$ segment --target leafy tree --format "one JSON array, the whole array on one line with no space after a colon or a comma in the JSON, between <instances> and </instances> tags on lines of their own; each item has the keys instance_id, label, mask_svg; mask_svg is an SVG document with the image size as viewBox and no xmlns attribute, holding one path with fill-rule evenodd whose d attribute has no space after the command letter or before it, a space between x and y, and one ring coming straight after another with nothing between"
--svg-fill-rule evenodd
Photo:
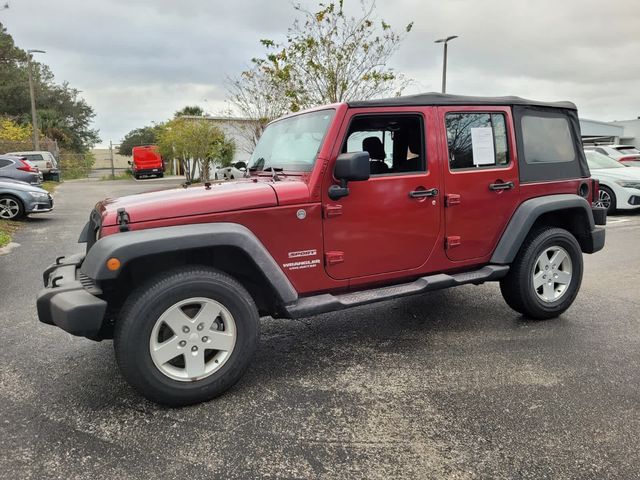
<instances>
[{"instance_id":1,"label":"leafy tree","mask_svg":"<svg viewBox=\"0 0 640 480\"><path fill-rule=\"evenodd\" d=\"M79 96L79 90L70 87L68 83L57 84L51 71L46 65L33 61L32 66L40 130L48 137L58 140L61 147L77 152L84 152L100 140L97 130L89 128L95 115L92 108ZM27 52L15 46L13 39L7 32L5 27L0 22L0 114L10 116L23 125L31 123L27 64L28 56Z\"/></svg>"},{"instance_id":2,"label":"leafy tree","mask_svg":"<svg viewBox=\"0 0 640 480\"><path fill-rule=\"evenodd\" d=\"M146 126L132 130L126 134L118 149L118 153L121 155L132 156L132 148L136 146L149 145L155 145L158 141L158 135L161 129L161 126Z\"/></svg>"},{"instance_id":3,"label":"leafy tree","mask_svg":"<svg viewBox=\"0 0 640 480\"><path fill-rule=\"evenodd\" d=\"M298 4L293 6L300 16L289 29L284 44L267 39L260 41L267 51L265 57L252 59L252 68L231 83L229 99L240 111L258 120L244 104L248 101L260 115L265 112L264 106L270 99L275 101L274 109L295 111L317 105L359 99L367 99L400 92L407 83L403 77L387 66L389 60L397 50L405 36L412 29L413 23L409 23L401 32L394 31L388 23L374 17L375 0L361 0L361 13L357 16L348 16L343 9L343 0L335 2L319 3L316 11L308 10ZM265 94L256 86L266 84Z\"/></svg>"},{"instance_id":4,"label":"leafy tree","mask_svg":"<svg viewBox=\"0 0 640 480\"><path fill-rule=\"evenodd\" d=\"M0 140L12 142L22 142L31 140L32 130L31 125L21 125L7 118L0 119Z\"/></svg>"},{"instance_id":5,"label":"leafy tree","mask_svg":"<svg viewBox=\"0 0 640 480\"><path fill-rule=\"evenodd\" d=\"M188 181L193 181L199 168L201 180L206 181L210 179L210 170L212 165L227 166L232 162L235 149L235 145L232 140L226 138L223 131L212 123L206 120L196 120L179 117L164 124L158 138L158 145L160 153L164 159L177 159L181 161Z\"/></svg>"},{"instance_id":6,"label":"leafy tree","mask_svg":"<svg viewBox=\"0 0 640 480\"><path fill-rule=\"evenodd\" d=\"M199 106L196 105L192 106L186 106L181 109L175 112L174 119L182 116L204 116L204 110Z\"/></svg>"},{"instance_id":7,"label":"leafy tree","mask_svg":"<svg viewBox=\"0 0 640 480\"><path fill-rule=\"evenodd\" d=\"M288 112L288 101L281 84L273 81L269 70L256 64L253 69L242 72L238 78L227 78L227 92L228 98L246 121L234 124L238 134L246 140L248 153L252 153L266 126L270 121Z\"/></svg>"}]
</instances>

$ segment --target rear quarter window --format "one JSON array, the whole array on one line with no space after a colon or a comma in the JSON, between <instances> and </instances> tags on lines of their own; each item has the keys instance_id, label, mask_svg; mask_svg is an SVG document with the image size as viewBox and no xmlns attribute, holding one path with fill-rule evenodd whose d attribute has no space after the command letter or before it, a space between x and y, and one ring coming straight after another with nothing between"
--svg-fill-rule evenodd
<instances>
[{"instance_id":1,"label":"rear quarter window","mask_svg":"<svg viewBox=\"0 0 640 480\"><path fill-rule=\"evenodd\" d=\"M539 182L586 178L590 176L582 144L578 115L576 109L520 105L513 106L520 182L525 183Z\"/></svg>"},{"instance_id":2,"label":"rear quarter window","mask_svg":"<svg viewBox=\"0 0 640 480\"><path fill-rule=\"evenodd\" d=\"M547 117L528 115L522 116L522 137L525 160L526 164L553 163L571 162L576 160L576 151L568 120L564 117Z\"/></svg>"}]
</instances>

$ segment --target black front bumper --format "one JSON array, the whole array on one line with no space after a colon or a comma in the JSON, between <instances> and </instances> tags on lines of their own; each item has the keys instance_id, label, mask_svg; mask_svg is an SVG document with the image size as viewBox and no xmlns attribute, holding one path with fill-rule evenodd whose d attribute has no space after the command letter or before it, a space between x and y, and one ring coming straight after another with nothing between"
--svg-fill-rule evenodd
<instances>
[{"instance_id":1,"label":"black front bumper","mask_svg":"<svg viewBox=\"0 0 640 480\"><path fill-rule=\"evenodd\" d=\"M97 340L102 327L107 305L107 302L98 297L102 292L91 279L81 274L79 269L84 259L84 254L79 254L60 259L54 264L47 268L43 274L44 289L40 291L37 297L37 308L39 320L45 324L56 325L71 334Z\"/></svg>"}]
</instances>

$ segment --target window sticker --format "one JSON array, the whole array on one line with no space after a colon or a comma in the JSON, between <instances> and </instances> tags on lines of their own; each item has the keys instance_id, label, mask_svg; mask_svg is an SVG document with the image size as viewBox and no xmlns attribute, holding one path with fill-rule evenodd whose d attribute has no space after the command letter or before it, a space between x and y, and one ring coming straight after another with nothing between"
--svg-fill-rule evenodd
<instances>
[{"instance_id":1,"label":"window sticker","mask_svg":"<svg viewBox=\"0 0 640 480\"><path fill-rule=\"evenodd\" d=\"M471 133L473 160L473 164L477 166L484 165L493 165L495 162L495 157L493 137L493 129L490 127L478 127L470 129Z\"/></svg>"}]
</instances>

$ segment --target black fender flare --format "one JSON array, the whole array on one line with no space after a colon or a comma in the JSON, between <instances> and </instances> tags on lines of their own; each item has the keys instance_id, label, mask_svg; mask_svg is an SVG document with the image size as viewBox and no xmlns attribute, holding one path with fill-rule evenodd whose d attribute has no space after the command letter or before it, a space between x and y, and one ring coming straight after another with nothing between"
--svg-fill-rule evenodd
<instances>
[{"instance_id":1,"label":"black fender flare","mask_svg":"<svg viewBox=\"0 0 640 480\"><path fill-rule=\"evenodd\" d=\"M511 264L534 224L541 215L551 212L573 209L578 209L584 212L589 222L589 226L586 230L592 235L599 230L595 226L592 208L587 200L575 194L555 194L529 199L522 203L516 210L510 220L492 256L490 263L495 264Z\"/></svg>"},{"instance_id":2,"label":"black fender flare","mask_svg":"<svg viewBox=\"0 0 640 480\"><path fill-rule=\"evenodd\" d=\"M100 239L91 248L87 254L81 267L81 273L97 281L116 279L122 269L128 262L140 257L206 247L223 246L233 246L245 252L256 264L279 297L283 305L297 301L298 295L291 283L266 248L248 228L234 223L208 223L163 227L117 233ZM107 269L106 262L111 256L120 259L121 268L115 271Z\"/></svg>"}]
</instances>

